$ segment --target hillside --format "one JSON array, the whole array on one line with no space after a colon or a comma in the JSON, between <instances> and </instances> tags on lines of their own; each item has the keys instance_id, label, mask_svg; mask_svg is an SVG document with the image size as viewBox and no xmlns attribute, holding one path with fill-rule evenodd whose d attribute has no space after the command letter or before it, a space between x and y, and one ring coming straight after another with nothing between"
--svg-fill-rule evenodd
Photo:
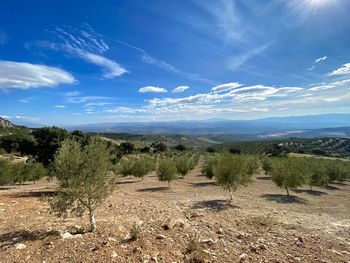
<instances>
[{"instance_id":1,"label":"hillside","mask_svg":"<svg viewBox=\"0 0 350 263\"><path fill-rule=\"evenodd\" d=\"M317 152L319 155L337 157L350 157L350 139L342 138L338 138L317 138L309 139L295 138L276 140L269 140L251 141L239 142L227 143L216 147L220 149L226 148L224 149L234 148L239 150L243 153L248 154L264 154L270 148L274 145L281 145L286 147L289 152L298 153L314 154Z\"/></svg>"},{"instance_id":2,"label":"hillside","mask_svg":"<svg viewBox=\"0 0 350 263\"><path fill-rule=\"evenodd\" d=\"M0 118L0 128L7 128L15 126L9 121L1 117Z\"/></svg>"}]
</instances>

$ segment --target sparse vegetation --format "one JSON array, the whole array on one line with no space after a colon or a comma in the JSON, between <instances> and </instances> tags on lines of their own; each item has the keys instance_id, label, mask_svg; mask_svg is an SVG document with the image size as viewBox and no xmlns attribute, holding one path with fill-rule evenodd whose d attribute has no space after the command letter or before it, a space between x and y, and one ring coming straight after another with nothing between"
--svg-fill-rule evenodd
<instances>
[{"instance_id":1,"label":"sparse vegetation","mask_svg":"<svg viewBox=\"0 0 350 263\"><path fill-rule=\"evenodd\" d=\"M157 172L157 174L159 181L165 181L169 184L168 185L170 189L170 182L178 178L178 172L175 163L172 159L168 158L165 158L159 161L159 166Z\"/></svg>"}]
</instances>

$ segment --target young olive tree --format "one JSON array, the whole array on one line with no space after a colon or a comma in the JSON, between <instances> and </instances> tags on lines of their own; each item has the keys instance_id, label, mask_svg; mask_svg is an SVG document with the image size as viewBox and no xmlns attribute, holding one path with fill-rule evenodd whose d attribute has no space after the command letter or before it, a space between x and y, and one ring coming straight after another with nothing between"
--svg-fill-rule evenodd
<instances>
[{"instance_id":1,"label":"young olive tree","mask_svg":"<svg viewBox=\"0 0 350 263\"><path fill-rule=\"evenodd\" d=\"M170 182L178 178L178 172L175 164L174 161L169 158L165 158L161 160L160 159L157 173L157 174L159 181L167 181L168 183L169 189L170 187Z\"/></svg>"},{"instance_id":2,"label":"young olive tree","mask_svg":"<svg viewBox=\"0 0 350 263\"><path fill-rule=\"evenodd\" d=\"M205 158L205 160L201 170L202 175L203 175L209 179L213 179L214 175L214 170L213 172L214 167L217 163L217 157L214 155L208 154Z\"/></svg>"},{"instance_id":3,"label":"young olive tree","mask_svg":"<svg viewBox=\"0 0 350 263\"><path fill-rule=\"evenodd\" d=\"M190 169L190 160L188 156L186 155L181 155L176 157L175 156L174 161L178 172L181 176L181 178L185 178L184 177L188 172Z\"/></svg>"},{"instance_id":4,"label":"young olive tree","mask_svg":"<svg viewBox=\"0 0 350 263\"><path fill-rule=\"evenodd\" d=\"M57 177L59 184L58 194L53 199L51 203L51 208L59 216L66 216L69 210L80 217L87 211L89 216L91 233L96 230L95 211L96 209L110 193L111 187L110 179L107 175L110 167L110 161L108 151L104 142L95 137L83 148L76 140L66 139L57 153L56 152L52 168L53 175Z\"/></svg>"},{"instance_id":5,"label":"young olive tree","mask_svg":"<svg viewBox=\"0 0 350 263\"><path fill-rule=\"evenodd\" d=\"M271 175L272 179L278 187L283 188L286 190L288 197L289 195L289 188L296 188L303 185L306 181L306 171L302 162L302 161L297 158L277 158L273 163L271 171Z\"/></svg>"},{"instance_id":6,"label":"young olive tree","mask_svg":"<svg viewBox=\"0 0 350 263\"><path fill-rule=\"evenodd\" d=\"M131 174L134 176L143 180L144 176L148 174L150 172L155 169L155 163L153 159L144 157L142 158L136 159L136 160L132 162L131 169Z\"/></svg>"},{"instance_id":7,"label":"young olive tree","mask_svg":"<svg viewBox=\"0 0 350 263\"><path fill-rule=\"evenodd\" d=\"M114 168L115 173L121 175L123 177L131 176L133 173L133 163L134 161L130 159L122 159Z\"/></svg>"},{"instance_id":8,"label":"young olive tree","mask_svg":"<svg viewBox=\"0 0 350 263\"><path fill-rule=\"evenodd\" d=\"M213 173L218 185L220 185L224 190L228 190L230 195L230 200L233 201L233 192L241 185L245 185L251 182L251 178L253 173L253 171L250 164L251 160L246 156L240 155L234 155L227 153L225 153L219 156L217 161L213 169Z\"/></svg>"}]
</instances>

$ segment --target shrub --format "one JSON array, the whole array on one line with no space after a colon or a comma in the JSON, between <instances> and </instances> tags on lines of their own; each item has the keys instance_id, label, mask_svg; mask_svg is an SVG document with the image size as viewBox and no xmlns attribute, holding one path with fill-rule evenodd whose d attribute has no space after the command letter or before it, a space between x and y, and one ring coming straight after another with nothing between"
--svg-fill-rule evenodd
<instances>
[{"instance_id":1,"label":"shrub","mask_svg":"<svg viewBox=\"0 0 350 263\"><path fill-rule=\"evenodd\" d=\"M157 174L159 181L167 181L168 183L169 188L170 186L170 182L176 179L177 179L178 172L175 164L174 161L168 158L165 158L161 160L160 159L159 164Z\"/></svg>"}]
</instances>

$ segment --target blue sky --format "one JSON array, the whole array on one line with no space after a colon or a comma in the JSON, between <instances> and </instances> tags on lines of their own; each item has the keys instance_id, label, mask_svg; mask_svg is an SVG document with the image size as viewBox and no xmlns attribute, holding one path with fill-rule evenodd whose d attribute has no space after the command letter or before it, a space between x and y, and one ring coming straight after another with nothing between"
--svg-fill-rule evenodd
<instances>
[{"instance_id":1,"label":"blue sky","mask_svg":"<svg viewBox=\"0 0 350 263\"><path fill-rule=\"evenodd\" d=\"M187 0L180 1L166 0L134 1L130 0L98 1L5 1L1 3L0 16L0 115L15 122L19 120L51 125L130 121L142 121L221 118L232 119L248 119L264 117L332 113L350 113L350 0Z\"/></svg>"}]
</instances>

